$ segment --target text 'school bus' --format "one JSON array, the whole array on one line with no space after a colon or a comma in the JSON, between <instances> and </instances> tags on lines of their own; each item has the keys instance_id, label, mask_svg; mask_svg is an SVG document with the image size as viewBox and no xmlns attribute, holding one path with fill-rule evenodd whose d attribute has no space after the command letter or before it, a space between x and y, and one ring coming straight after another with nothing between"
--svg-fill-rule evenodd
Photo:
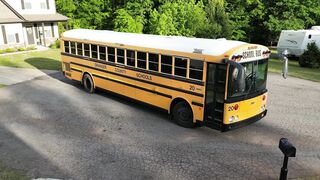
<instances>
[{"instance_id":1,"label":"text 'school bus'","mask_svg":"<svg viewBox=\"0 0 320 180\"><path fill-rule=\"evenodd\" d=\"M65 76L70 79L80 81L87 92L93 93L95 88L99 88L114 92L145 103L158 107L167 111L175 122L184 127L192 127L199 123L221 131L225 131L251 123L261 119L266 115L267 88L266 88L268 61L270 53L269 49L263 46L236 41L231 41L224 39L217 40L169 36L148 35L107 31L78 29L64 32L61 39L62 59L62 69Z\"/></svg>"}]
</instances>

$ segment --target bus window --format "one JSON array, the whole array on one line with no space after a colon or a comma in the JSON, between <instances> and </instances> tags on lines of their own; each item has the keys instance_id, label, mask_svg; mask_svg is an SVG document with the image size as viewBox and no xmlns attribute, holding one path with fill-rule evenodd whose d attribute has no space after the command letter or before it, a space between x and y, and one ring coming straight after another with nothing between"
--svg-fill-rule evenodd
<instances>
[{"instance_id":1,"label":"bus window","mask_svg":"<svg viewBox=\"0 0 320 180\"><path fill-rule=\"evenodd\" d=\"M89 44L84 44L84 56L85 56L89 57L90 55L90 49Z\"/></svg>"},{"instance_id":2,"label":"bus window","mask_svg":"<svg viewBox=\"0 0 320 180\"><path fill-rule=\"evenodd\" d=\"M83 56L83 52L82 49L83 51L82 44L83 43L77 43L77 55Z\"/></svg>"},{"instance_id":3,"label":"bus window","mask_svg":"<svg viewBox=\"0 0 320 180\"><path fill-rule=\"evenodd\" d=\"M149 70L156 71L158 71L159 67L159 56L158 54L154 54L150 53L148 54L149 56Z\"/></svg>"},{"instance_id":4,"label":"bus window","mask_svg":"<svg viewBox=\"0 0 320 180\"><path fill-rule=\"evenodd\" d=\"M92 58L97 59L98 58L97 45L95 45L91 44L91 56Z\"/></svg>"},{"instance_id":5,"label":"bus window","mask_svg":"<svg viewBox=\"0 0 320 180\"><path fill-rule=\"evenodd\" d=\"M71 54L76 54L76 46L75 42L70 42Z\"/></svg>"},{"instance_id":6,"label":"bus window","mask_svg":"<svg viewBox=\"0 0 320 180\"><path fill-rule=\"evenodd\" d=\"M172 56L161 55L161 72L168 74L172 74Z\"/></svg>"},{"instance_id":7,"label":"bus window","mask_svg":"<svg viewBox=\"0 0 320 180\"><path fill-rule=\"evenodd\" d=\"M189 77L193 79L202 80L203 78L203 62L199 60L190 60L190 72Z\"/></svg>"},{"instance_id":8,"label":"bus window","mask_svg":"<svg viewBox=\"0 0 320 180\"><path fill-rule=\"evenodd\" d=\"M187 63L188 59L187 58L175 57L175 75L185 77L187 76Z\"/></svg>"},{"instance_id":9,"label":"bus window","mask_svg":"<svg viewBox=\"0 0 320 180\"><path fill-rule=\"evenodd\" d=\"M64 46L66 54L67 53L69 53L69 41L64 41Z\"/></svg>"},{"instance_id":10,"label":"bus window","mask_svg":"<svg viewBox=\"0 0 320 180\"><path fill-rule=\"evenodd\" d=\"M129 50L127 50L127 65L129 66L133 66L134 68L136 63L135 60L135 51Z\"/></svg>"},{"instance_id":11,"label":"bus window","mask_svg":"<svg viewBox=\"0 0 320 180\"><path fill-rule=\"evenodd\" d=\"M106 58L106 47L102 46L99 46L99 58L100 60L104 60L105 62Z\"/></svg>"},{"instance_id":12,"label":"bus window","mask_svg":"<svg viewBox=\"0 0 320 180\"><path fill-rule=\"evenodd\" d=\"M137 64L138 62L137 66L140 68L146 69L146 53L144 52L137 52Z\"/></svg>"},{"instance_id":13,"label":"bus window","mask_svg":"<svg viewBox=\"0 0 320 180\"><path fill-rule=\"evenodd\" d=\"M124 49L121 49L117 48L117 63L122 64L124 64Z\"/></svg>"},{"instance_id":14,"label":"bus window","mask_svg":"<svg viewBox=\"0 0 320 180\"><path fill-rule=\"evenodd\" d=\"M115 62L115 48L111 47L108 47L107 51L108 49L108 61L113 62Z\"/></svg>"}]
</instances>

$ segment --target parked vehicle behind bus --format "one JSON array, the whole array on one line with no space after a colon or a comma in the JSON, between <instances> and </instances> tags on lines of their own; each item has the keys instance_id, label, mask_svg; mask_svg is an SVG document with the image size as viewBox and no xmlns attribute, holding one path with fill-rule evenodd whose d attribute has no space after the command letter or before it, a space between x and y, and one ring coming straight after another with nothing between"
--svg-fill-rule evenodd
<instances>
[{"instance_id":1,"label":"parked vehicle behind bus","mask_svg":"<svg viewBox=\"0 0 320 180\"><path fill-rule=\"evenodd\" d=\"M62 71L67 78L81 82L87 92L92 93L98 88L114 92L130 98L165 110L176 123L184 127L194 127L197 123L222 131L227 131L259 120L266 115L267 90L266 86L267 80L268 59L270 54L269 48L259 45L223 39L216 40L170 36L162 36L92 30L79 29L64 32L61 39L62 63Z\"/></svg>"},{"instance_id":2,"label":"parked vehicle behind bus","mask_svg":"<svg viewBox=\"0 0 320 180\"><path fill-rule=\"evenodd\" d=\"M288 50L288 56L291 57L298 57L303 54L306 49L307 51L307 45L310 43L315 42L320 48L320 26L315 26L311 28L313 29L307 30L284 30L281 32L277 47L278 53L278 54L282 54L284 50Z\"/></svg>"}]
</instances>

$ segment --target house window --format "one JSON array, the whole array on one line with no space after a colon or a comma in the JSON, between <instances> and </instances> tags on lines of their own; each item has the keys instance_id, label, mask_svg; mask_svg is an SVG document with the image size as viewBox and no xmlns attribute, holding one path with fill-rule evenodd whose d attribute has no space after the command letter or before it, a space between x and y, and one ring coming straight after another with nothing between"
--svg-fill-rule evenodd
<instances>
[{"instance_id":1,"label":"house window","mask_svg":"<svg viewBox=\"0 0 320 180\"><path fill-rule=\"evenodd\" d=\"M24 5L25 9L32 9L32 7L31 2L25 2Z\"/></svg>"},{"instance_id":2,"label":"house window","mask_svg":"<svg viewBox=\"0 0 320 180\"><path fill-rule=\"evenodd\" d=\"M16 43L16 41L15 34L8 34L7 38L8 44L12 44Z\"/></svg>"},{"instance_id":3,"label":"house window","mask_svg":"<svg viewBox=\"0 0 320 180\"><path fill-rule=\"evenodd\" d=\"M47 5L46 2L41 2L40 5L41 9L47 9Z\"/></svg>"}]
</instances>

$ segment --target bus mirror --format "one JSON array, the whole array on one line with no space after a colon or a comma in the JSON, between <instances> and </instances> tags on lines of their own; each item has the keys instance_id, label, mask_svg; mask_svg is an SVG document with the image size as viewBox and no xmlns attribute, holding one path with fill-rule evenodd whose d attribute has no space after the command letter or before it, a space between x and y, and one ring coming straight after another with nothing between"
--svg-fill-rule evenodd
<instances>
[{"instance_id":1,"label":"bus mirror","mask_svg":"<svg viewBox=\"0 0 320 180\"><path fill-rule=\"evenodd\" d=\"M245 89L246 84L245 81L245 71L244 67L240 64L236 62L227 60L226 63L227 63L231 66L230 69L232 71L231 73L231 77L228 78L232 78L232 82L234 83L234 91L237 92L243 92Z\"/></svg>"},{"instance_id":2,"label":"bus mirror","mask_svg":"<svg viewBox=\"0 0 320 180\"><path fill-rule=\"evenodd\" d=\"M283 78L286 79L288 75L288 57L287 57L289 53L288 50L284 50L282 54L280 55L282 55L282 59L284 63L283 69L282 72Z\"/></svg>"}]
</instances>

